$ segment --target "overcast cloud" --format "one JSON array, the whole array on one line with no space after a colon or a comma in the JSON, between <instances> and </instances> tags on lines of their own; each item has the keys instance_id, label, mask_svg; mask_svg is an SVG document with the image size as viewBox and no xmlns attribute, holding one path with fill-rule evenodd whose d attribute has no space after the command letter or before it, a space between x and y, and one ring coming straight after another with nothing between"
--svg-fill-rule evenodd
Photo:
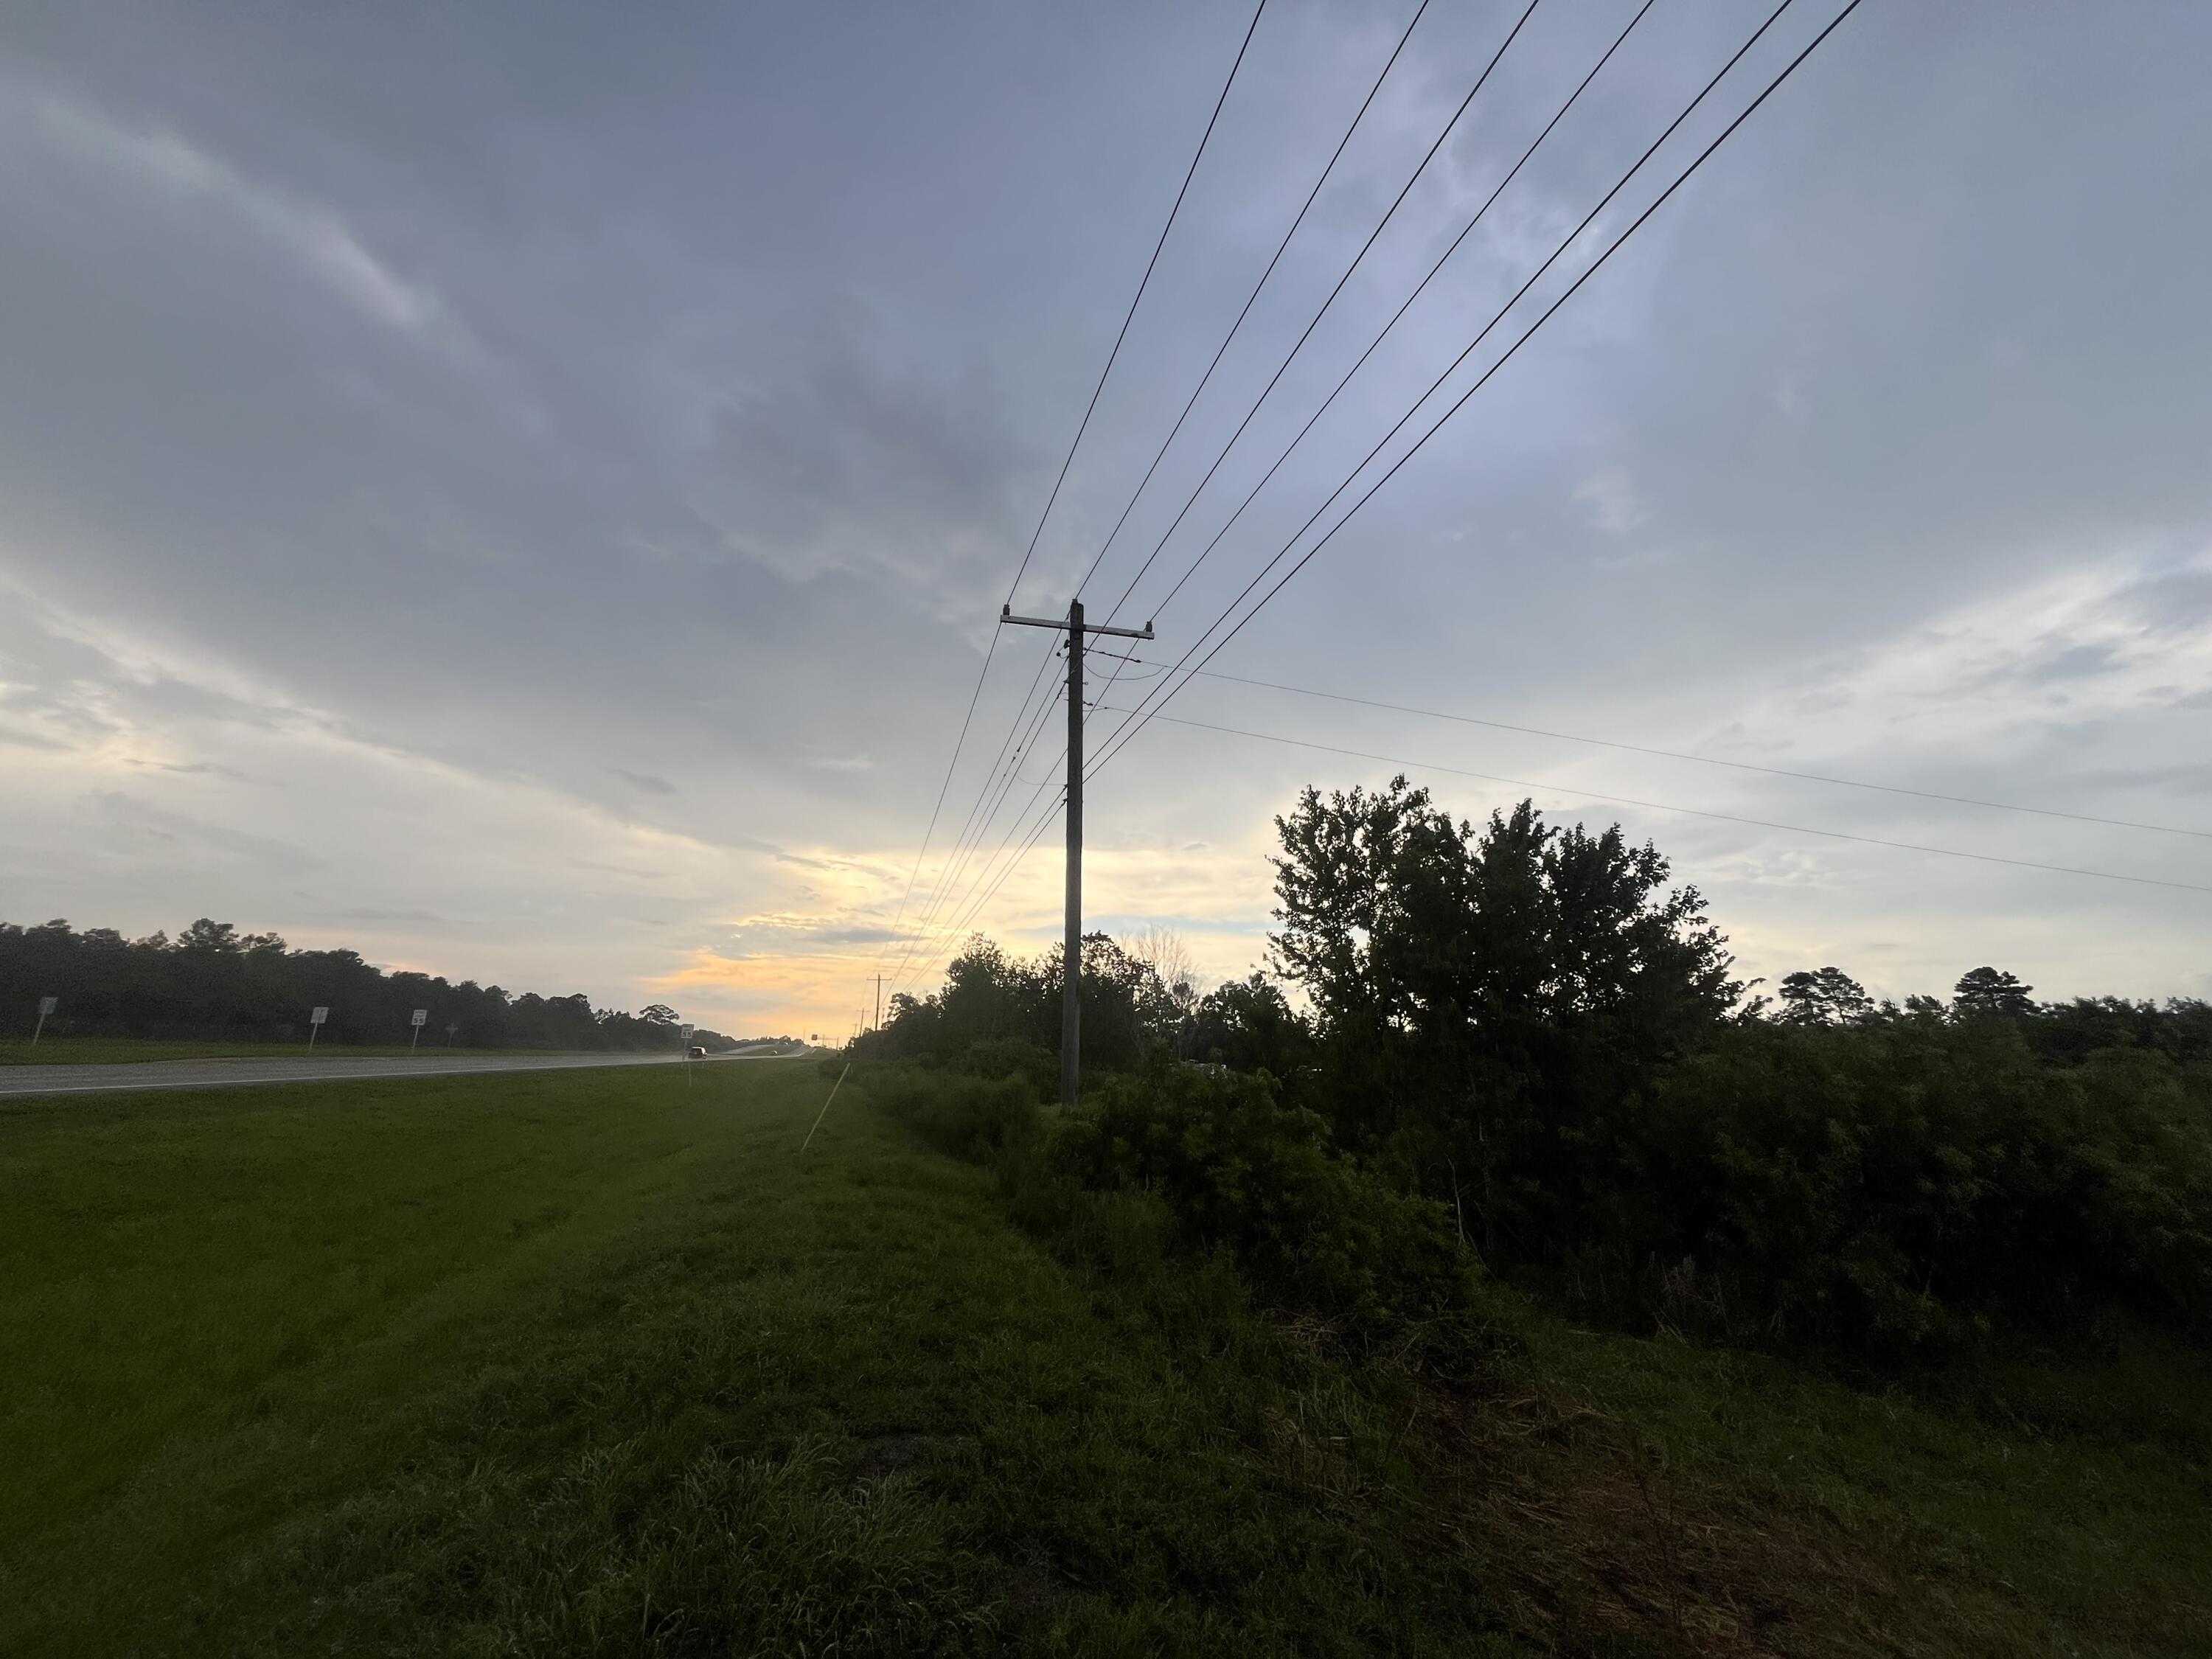
<instances>
[{"instance_id":1,"label":"overcast cloud","mask_svg":"<svg viewBox=\"0 0 2212 1659\"><path fill-rule=\"evenodd\" d=\"M630 1006L657 998L727 1030L843 1030L870 993L994 620L1250 13L1231 6L219 7L18 4L0 31L0 917L173 931L203 914L396 964ZM2199 4L1866 4L1214 663L1224 672L1552 731L2182 830L2212 829L2212 123L2202 93L2212 12ZM2212 895L1894 849L1589 799L1591 794L2212 888L2212 841L1848 789L1197 680L1171 710L1190 719L1535 782L1546 809L1650 836L1705 892L1751 974L1838 962L1883 994L1936 991L1986 960L2053 994L2212 995ZM1634 9L1546 0L1128 604L1172 661L1771 7L1662 0L1325 419L1170 605L1161 599ZM1272 0L1015 606L1062 609L1413 10L1412 3ZM1089 808L1092 921L1181 928L1211 974L1243 972L1264 950L1271 823L1301 785L1379 781L1393 766L1158 722L1098 779ZM1437 0L1085 597L1097 615L1121 593L1520 9ZM936 845L950 841L1047 647L1022 629L1003 638ZM1836 9L1802 0L1660 161L1681 166ZM1048 838L976 921L1026 949L1057 931L1057 838ZM1526 791L1407 769L1472 817ZM1053 758L1049 725L1008 811Z\"/></svg>"}]
</instances>

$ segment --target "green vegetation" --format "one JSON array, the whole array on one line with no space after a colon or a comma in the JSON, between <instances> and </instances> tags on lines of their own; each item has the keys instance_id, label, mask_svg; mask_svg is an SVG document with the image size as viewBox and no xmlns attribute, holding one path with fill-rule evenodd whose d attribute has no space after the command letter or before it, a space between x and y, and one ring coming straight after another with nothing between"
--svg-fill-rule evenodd
<instances>
[{"instance_id":1,"label":"green vegetation","mask_svg":"<svg viewBox=\"0 0 2212 1659\"><path fill-rule=\"evenodd\" d=\"M1249 1228L1220 1159L1186 1159L1159 1190L1079 1177L1079 1132L1012 1088L855 1073L805 1157L798 1149L830 1084L817 1066L766 1065L349 1085L343 1097L307 1087L0 1108L0 1337L12 1370L0 1437L0 1650L44 1653L1412 1652L2197 1654L2212 1643L2212 1587L2202 1547L2212 1453L2212 1382L2199 1357L2142 1337L2069 1362L1997 1358L1857 1389L1775 1357L1573 1329L1495 1285L1473 1282L1464 1340L1414 1352L1294 1308L1295 1282L1210 1231ZM1253 1096L1194 1100L1199 1119L1310 1146ZM890 1111L987 1166L952 1161Z\"/></svg>"},{"instance_id":2,"label":"green vegetation","mask_svg":"<svg viewBox=\"0 0 2212 1659\"><path fill-rule=\"evenodd\" d=\"M1107 1144L1090 1178L1176 1188L1177 1145L1195 1136L1249 1189L1239 1200L1308 1231L1342 1231L1308 1172L1447 1208L1473 1255L1578 1316L1643 1332L1656 1325L1740 1344L1920 1364L2009 1336L2096 1340L2108 1321L2144 1321L2199 1341L2212 1335L2212 1006L2096 1000L2039 1006L2015 976L1986 966L1964 974L1950 1002L1877 1003L1835 966L1786 976L1778 1009L1735 979L1725 938L1654 847L1545 821L1528 803L1480 826L1454 819L1401 778L1382 791L1306 792L1279 824L1273 969L1201 996L1139 949L1085 942L1085 1062L1121 1068L1129 1081L1096 1091ZM957 1074L1038 1076L1060 973L977 940L957 957L935 995L894 999L892 1020L859 1051ZM1236 1112L1176 1082L1176 1060L1198 1060L1246 1076ZM1286 1162L1291 1128L1313 1144Z\"/></svg>"},{"instance_id":3,"label":"green vegetation","mask_svg":"<svg viewBox=\"0 0 2212 1659\"><path fill-rule=\"evenodd\" d=\"M240 933L234 925L202 917L173 941L164 932L131 941L112 928L73 929L64 918L27 927L0 920L0 1025L28 1038L41 998L56 996L60 1006L45 1022L43 1036L138 1038L187 1043L305 1044L312 1007L329 1008L317 1047L388 1045L408 1039L414 1010L427 1011L426 1042L459 1041L488 1048L657 1049L679 1047L678 1015L665 1005L653 1004L636 1012L594 1009L583 994L550 998L405 970L386 973L349 950L295 950L274 933ZM720 1051L734 1040L700 1030L690 1040Z\"/></svg>"}]
</instances>

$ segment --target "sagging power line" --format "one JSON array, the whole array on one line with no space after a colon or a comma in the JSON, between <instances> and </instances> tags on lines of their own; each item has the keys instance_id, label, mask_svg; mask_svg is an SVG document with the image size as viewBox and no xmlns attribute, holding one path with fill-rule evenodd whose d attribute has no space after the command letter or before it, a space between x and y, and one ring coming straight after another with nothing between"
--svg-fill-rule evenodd
<instances>
[{"instance_id":1,"label":"sagging power line","mask_svg":"<svg viewBox=\"0 0 2212 1659\"><path fill-rule=\"evenodd\" d=\"M1268 0L1259 0L1138 286L1032 535L1004 601L1010 605L1052 512L1154 270L1217 125ZM892 928L896 938L938 822L995 653L1000 631L994 628L967 706L952 753Z\"/></svg>"},{"instance_id":2,"label":"sagging power line","mask_svg":"<svg viewBox=\"0 0 2212 1659\"><path fill-rule=\"evenodd\" d=\"M1073 597L1077 599L1081 598L1089 582L1120 533L1121 529L1146 490L1207 386L1211 383L1216 371L1250 314L1255 304L1280 263L1284 254L1303 225L1322 190L1334 173L1340 160L1373 103L1376 97L1398 61L1428 7L1429 0L1422 0L1409 20L1389 57L1385 61L1336 144L1322 170L1317 177L1294 218L1280 240L1274 252L1249 293L1232 323L1216 349L1206 369L1187 398L1185 404L1136 487L1121 510L1112 527L1100 545L1077 585ZM1020 730L1024 720L1028 718L1030 707L1044 682L1046 671L1049 665L1053 652L1048 647L1039 663L1031 682L1009 726L1006 738L1002 738L998 755L986 772L985 779L978 792L975 802L970 807L954 853L948 860L948 872L954 862L963 862L959 849L966 842L971 831L979 840L988 833L989 824L1005 798L1006 786L1001 787L998 796L988 808L983 805L985 799L992 794L993 780L996 775L1000 762L1005 758L1007 742L1015 732ZM1495 67L1497 57L1493 57L1475 84L1452 118L1440 132L1413 177L1408 179L1406 188L1400 192L1399 200L1402 201L1407 190L1410 190L1413 182L1425 167L1444 139L1463 114L1476 92L1480 90L1483 80L1487 78L1490 69ZM1298 345L1302 345L1336 295L1333 293L1308 325L1305 334L1301 336ZM1363 246L1360 255L1355 258L1352 267L1348 267L1337 286L1339 292L1367 251ZM939 886L944 887L957 878L948 874L940 877ZM1107 619L1110 623L1119 613L1121 601L1117 601L1113 611ZM1384 216L1382 223L1387 224L1391 213L1395 213L1396 205L1394 201L1392 208ZM937 908L933 898L930 908L933 915ZM1528 11L1533 12L1536 0L1532 0ZM921 931L926 933L927 930L927 923L925 920ZM1528 14L1524 13L1520 21L1525 24ZM982 811L983 817L979 821L976 815L979 810ZM1277 380L1280 378L1282 368L1278 368L1276 375ZM1520 23L1516 23L1513 33L1518 33ZM1376 234L1379 235L1382 225L1378 224ZM1291 356L1295 356L1297 348L1294 346ZM1369 246L1372 244L1375 236L1369 237ZM1287 368L1289 360L1286 356L1283 367ZM1010 604L1013 595L1010 592L1007 599ZM1509 34L1506 44L1510 44L1512 35ZM900 914L902 921L903 917L903 904ZM1504 49L1502 46L1498 51L1501 56ZM1032 538L1032 552L1036 540ZM1647 9L1651 0L1646 0ZM1271 390L1273 384L1272 380L1269 384ZM1025 556L1024 568L1028 562ZM1249 412L1246 420L1251 417ZM1262 392L1262 402L1266 394ZM1125 602L1127 597L1126 592L1123 597ZM1009 776L1012 774L1010 767ZM1115 678L1120 678L1117 672Z\"/></svg>"},{"instance_id":3,"label":"sagging power line","mask_svg":"<svg viewBox=\"0 0 2212 1659\"><path fill-rule=\"evenodd\" d=\"M1451 116L1438 131L1413 171L1336 283L1293 343L1258 397L1249 406L1239 424L1198 484L1190 493L1170 524L1109 613L1109 623L1119 615L1121 606L1127 603L1137 583L1149 569L1290 366L1309 341L1322 319L1333 304L1452 131L1472 106L1491 76L1534 10L1535 0L1521 14L1498 48L1493 52ZM1644 1L1474 213L1471 216L1452 242L1415 287L1251 492L1247 496L1191 565L1168 595L1170 601L1297 447L1313 426L1441 270L1612 58L1649 10L1653 0ZM1395 50L1348 128L1326 169L1279 245L1274 259L1262 274L1260 284L1257 285L1212 361L1217 365L1251 307L1251 299L1255 299L1370 105L1399 52ZM991 775L987 775L982 787L979 790L976 803L971 806L962 832L961 842L964 844L972 827L978 842L986 835L1011 787L1015 771L1011 766L995 797L988 808L982 805L986 798L992 797ZM1007 734L1010 739L1013 732L1020 728L1021 722L1026 716L1030 699L1035 697L1039 685L1043 682L1044 670L1049 664L1051 653L1048 649L1034 676L1028 691ZM1751 47L1790 1L1784 0L1729 61L1729 66ZM1114 534L1102 545L1098 557L1094 558L1083 582L1078 586L1077 597L1079 597L1091 574L1094 574ZM1109 676L1107 691L1124 680L1126 665L1117 666ZM1155 456L1154 468L1183 422L1181 416L1160 452ZM957 890L952 885L957 876L940 876L939 890ZM1134 495L1114 526L1115 535L1134 504ZM1420 12L1408 24L1406 34L1398 42L1401 52L1413 27L1419 21ZM1201 391L1213 368L1210 365L1206 374L1191 396L1192 404ZM965 866L965 858L956 854L955 859L948 860L948 871L954 863ZM927 914L933 917L939 908L934 895ZM1002 739L999 757L1003 758L1006 751L1006 740ZM1720 77L1717 75L1705 90L1709 92ZM1693 100L1691 109L1702 100L1703 92L1698 100ZM926 919L921 932L926 934L929 927ZM1148 483L1153 469L1148 469L1145 477ZM1189 402L1182 413L1186 417L1189 412ZM1138 493L1141 494L1145 483L1140 483ZM983 816L978 820L976 812L981 810Z\"/></svg>"},{"instance_id":4,"label":"sagging power line","mask_svg":"<svg viewBox=\"0 0 2212 1659\"><path fill-rule=\"evenodd\" d=\"M1405 298L1275 459L1152 611L1155 617L1170 605L1305 440L1316 425L1487 215L1489 211L1577 103L1650 9L1656 0L1644 0L1565 99ZM1110 622L1127 601L1167 542L1165 537L1127 584L1108 616ZM1786 9L1790 0L1784 0L1735 55L1740 58ZM1109 677L1109 690L1123 676Z\"/></svg>"},{"instance_id":5,"label":"sagging power line","mask_svg":"<svg viewBox=\"0 0 2212 1659\"><path fill-rule=\"evenodd\" d=\"M1682 125L1704 102L1711 93L1735 66L1752 49L1774 23L1790 6L1791 0L1784 0L1760 23L1583 219L1582 221L1504 303L1453 362L1430 385L1340 485L1321 504L1283 547L1245 586L1220 617L1205 632L1199 641L1170 670L1170 678L1174 672L1182 669L1200 646L1204 644L1206 638L1211 637L1211 635L1221 627L1222 624L1243 600L1293 550L1298 542L1328 510L1354 483L1370 463L1480 344L1534 284L1579 238ZM1445 411L1445 414L1403 455L1369 489L1321 540L1316 544L1278 585L1261 599L1259 604L1231 630L1231 634L1211 650L1209 650L1200 666L1203 666L1205 663L1216 655L1222 646L1225 646L1228 638L1232 638L1280 589L1289 580L1301 569L1343 524L1418 450L1443 423L1444 420L1448 420L1452 414L1467 401L1473 391L1479 389L1729 136L1731 136L1742 123L1805 59L1856 7L1857 0L1851 0L1851 3L1828 24L1825 29L1753 101L1751 105L1735 118L1543 313L1541 313L1529 329L1528 330L1508 349L1507 351L1491 367L1468 392L1462 394L1461 398ZM1092 775L1115 755L1118 754L1120 750L1143 726L1142 711L1151 703L1153 697L1163 691L1166 694L1159 698L1161 707L1164 707L1165 702L1179 693L1182 683L1157 686L1139 704L1137 714L1132 720L1125 720L1109 738L1108 751L1090 769ZM1510 46L1513 35L1509 34L1470 92L1468 100L1462 100L1461 113L1471 101L1474 91L1478 91L1507 46ZM1436 141L1440 145L1443 138L1450 130L1449 123ZM1601 67L1605 58L1601 58L1591 72L1594 76L1596 67ZM1548 132L1552 125L1556 124L1556 118L1553 123L1547 123L1545 131ZM1526 22L1527 14L1523 13L1520 22ZM988 820L981 834L988 834ZM1369 239L1368 246L1372 246L1373 237ZM1201 480L1200 488L1204 488L1205 480ZM1403 199L1404 191L1401 191L1399 200ZM1305 337L1302 336L1299 343L1302 345ZM1589 76L1581 84L1587 85ZM1605 57L1611 57L1610 48ZM1232 434L1231 445L1237 441ZM1619 45L1619 40L1613 42L1616 48ZM1570 106L1574 99L1567 100ZM1537 142L1541 143L1542 133ZM1187 512L1189 502L1184 505ZM1003 881L1005 872L999 878ZM1434 146L1431 147L1431 154L1434 153ZM1297 348L1294 345L1293 356ZM1267 392L1262 392L1263 402ZM1457 114L1454 117L1454 122L1458 118ZM986 873L988 874L988 864L986 866ZM1013 831L1009 832L1009 841ZM1516 33L1519 25L1515 26ZM1531 146L1530 154L1535 146ZM1270 477L1274 469L1270 470ZM1415 177L1419 176L1419 170L1416 172ZM1563 106L1562 114L1566 106ZM1409 189L1412 180L1408 180ZM1395 211L1395 204L1393 204L1393 210ZM1385 216L1385 222L1387 222L1388 215ZM1273 382L1270 382L1270 387L1272 388ZM1174 526L1170 526L1170 534ZM1293 448L1297 441L1293 441ZM1127 596L1125 591L1124 599Z\"/></svg>"},{"instance_id":6,"label":"sagging power line","mask_svg":"<svg viewBox=\"0 0 2212 1659\"><path fill-rule=\"evenodd\" d=\"M1669 185L1626 227L1563 292L1559 294L1487 368L1442 411L1425 432L1360 495L1331 528L1309 548L1281 578L1198 662L1202 669L1289 584L1382 487L1487 383L1612 258L1753 114L1786 82L1860 5L1863 0L1849 0L1843 9L1774 76L1750 103L1679 173ZM1207 638L1225 622L1241 603L1292 550L1340 495L1351 486L1390 440L1419 409L1529 289L1544 270L1566 250L1617 192L1685 118L1679 117L1621 180L1560 245L1539 269L1491 319L1461 356L1400 420L1336 490L1268 562L1176 664L1176 669L1182 670ZM1093 776L1115 757L1140 730L1150 715L1127 719L1109 738L1109 746L1091 769ZM1173 684L1162 681L1165 692L1157 706L1164 708L1189 681L1188 676ZM1140 710L1151 704L1158 688L1139 705ZM1719 74L1724 76L1735 61L1733 58Z\"/></svg>"}]
</instances>

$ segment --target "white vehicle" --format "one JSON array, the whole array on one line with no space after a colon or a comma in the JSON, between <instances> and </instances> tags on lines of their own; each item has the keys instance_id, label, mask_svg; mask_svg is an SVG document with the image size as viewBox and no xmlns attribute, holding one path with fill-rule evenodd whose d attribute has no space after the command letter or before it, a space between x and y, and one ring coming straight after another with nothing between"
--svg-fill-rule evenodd
<instances>
[{"instance_id":1,"label":"white vehicle","mask_svg":"<svg viewBox=\"0 0 2212 1659\"><path fill-rule=\"evenodd\" d=\"M707 1057L707 1049L702 1046L692 1046L687 1051L687 1058L693 1059L702 1059Z\"/></svg>"}]
</instances>

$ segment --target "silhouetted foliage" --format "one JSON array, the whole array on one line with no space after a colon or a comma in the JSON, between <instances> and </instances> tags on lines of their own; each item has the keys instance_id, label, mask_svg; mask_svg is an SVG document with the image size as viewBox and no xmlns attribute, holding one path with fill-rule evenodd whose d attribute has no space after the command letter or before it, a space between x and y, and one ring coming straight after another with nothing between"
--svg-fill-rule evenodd
<instances>
[{"instance_id":1,"label":"silhouetted foliage","mask_svg":"<svg viewBox=\"0 0 2212 1659\"><path fill-rule=\"evenodd\" d=\"M1783 1010L1778 1017L1782 1023L1796 1025L1831 1025L1856 1024L1873 1012L1874 1003L1863 987L1837 967L1825 966L1816 971L1797 971L1783 978L1778 991Z\"/></svg>"},{"instance_id":2,"label":"silhouetted foliage","mask_svg":"<svg viewBox=\"0 0 2212 1659\"><path fill-rule=\"evenodd\" d=\"M1778 1006L1747 1001L1702 900L1650 846L1545 823L1528 802L1480 828L1450 817L1401 778L1378 792L1306 793L1278 824L1276 970L1220 986L1188 1011L1102 937L1086 943L1086 1066L1152 1064L1091 1084L1083 1107L1045 1136L1057 1167L1085 1185L1162 1195L1192 1240L1234 1249L1246 1273L1285 1304L1406 1317L1424 1295L1360 1285L1344 1252L1405 1251L1406 1261L1362 1259L1360 1272L1426 1273L1438 1216L1450 1216L1455 1243L1593 1311L1732 1338L1835 1345L1864 1353L1928 1352L2004 1328L2077 1328L2122 1313L2204 1336L2212 1320L2212 1006L2100 999L2039 1006L2017 975L1986 966L1963 975L1950 1003L1923 995L1881 1004L1834 964L1784 976ZM1056 957L1024 964L976 940L936 997L902 1000L878 1050L989 1075L1022 1075L1033 1099L1049 1093L1058 1024ZM1402 1237L1363 1195L1376 1190L1426 1202L1426 1222ZM1310 1278L1303 1302L1282 1285Z\"/></svg>"},{"instance_id":3,"label":"silhouetted foliage","mask_svg":"<svg viewBox=\"0 0 2212 1659\"><path fill-rule=\"evenodd\" d=\"M1030 959L1015 959L994 943L980 937L970 940L948 966L944 988L922 1000L903 994L893 996L882 1029L862 1035L854 1047L856 1057L872 1060L909 1060L964 1066L979 1048L989 1055L990 1074L1035 1071L1035 1056L1044 1056L1043 1075L1055 1077L1061 1018L1062 961L1056 951ZM1137 958L1103 933L1084 937L1080 981L1083 1056L1086 1069L1112 1070L1136 1065L1151 1054L1176 1047L1186 1018L1182 1006L1151 964ZM1020 1054L1021 1064L1000 1065L1000 1050Z\"/></svg>"},{"instance_id":4,"label":"silhouetted foliage","mask_svg":"<svg viewBox=\"0 0 2212 1659\"><path fill-rule=\"evenodd\" d=\"M46 1033L228 1041L305 1041L312 1006L331 1009L319 1042L405 1044L414 1008L429 1011L422 1042L482 1048L649 1049L677 1047L680 1041L676 1012L657 1003L635 1014L594 1008L582 994L551 998L407 971L383 972L349 950L292 950L275 933L240 933L230 924L201 917L173 942L163 933L131 942L112 929L74 930L62 919L27 927L0 921L0 1007L27 1033L38 997L58 995L61 1005ZM702 1030L690 1041L718 1050L732 1046L732 1039Z\"/></svg>"},{"instance_id":5,"label":"silhouetted foliage","mask_svg":"<svg viewBox=\"0 0 2212 1659\"><path fill-rule=\"evenodd\" d=\"M1320 1059L1303 1095L1331 1119L1346 1146L1383 1162L1405 1183L1480 1216L1484 1250L1540 1256L1577 1232L1602 1174L1614 1104L1647 1083L1662 1063L1711 1037L1741 994L1724 945L1694 887L1668 888L1668 865L1651 847L1630 847L1615 827L1599 835L1547 825L1528 802L1478 830L1440 811L1401 777L1380 792L1305 793L1279 829L1274 959L1315 1006Z\"/></svg>"},{"instance_id":6,"label":"silhouetted foliage","mask_svg":"<svg viewBox=\"0 0 2212 1659\"><path fill-rule=\"evenodd\" d=\"M2030 997L2033 987L2023 984L2014 975L1985 966L1969 970L1955 985L1953 1008L1959 1017L2021 1018L2033 1014L2036 1008Z\"/></svg>"},{"instance_id":7,"label":"silhouetted foliage","mask_svg":"<svg viewBox=\"0 0 2212 1659\"><path fill-rule=\"evenodd\" d=\"M1287 1076L1309 1056L1312 1038L1308 1023L1291 1005L1279 988L1256 970L1244 981L1224 983L1198 1001L1188 1049L1189 1058L1244 1071L1267 1071L1279 1077Z\"/></svg>"},{"instance_id":8,"label":"silhouetted foliage","mask_svg":"<svg viewBox=\"0 0 2212 1659\"><path fill-rule=\"evenodd\" d=\"M1757 1327L1869 1348L1904 1348L1967 1337L1996 1321L2036 1326L2081 1324L2116 1306L2201 1331L2212 1302L2212 1079L2156 1054L2107 1049L2063 1070L2039 1063L2022 1031L2009 1024L1974 1016L1954 1023L1901 1019L1850 1032L1750 1027L1727 1031L1712 1048L1668 1069L1644 1104L1626 1110L1618 1215L1594 1217L1593 1237L1612 1232L1651 1264L1660 1281L1644 1285L1680 1323L1705 1319L1735 1334Z\"/></svg>"},{"instance_id":9,"label":"silhouetted foliage","mask_svg":"<svg viewBox=\"0 0 2212 1659\"><path fill-rule=\"evenodd\" d=\"M1109 1081L1054 1127L1048 1162L1090 1188L1149 1190L1164 1199L1186 1243L1200 1249L1226 1249L1263 1300L1319 1314L1365 1339L1394 1338L1414 1328L1465 1313L1474 1265L1458 1248L1449 1216L1439 1204L1395 1189L1334 1146L1325 1119L1279 1098L1273 1079L1176 1066Z\"/></svg>"}]
</instances>

